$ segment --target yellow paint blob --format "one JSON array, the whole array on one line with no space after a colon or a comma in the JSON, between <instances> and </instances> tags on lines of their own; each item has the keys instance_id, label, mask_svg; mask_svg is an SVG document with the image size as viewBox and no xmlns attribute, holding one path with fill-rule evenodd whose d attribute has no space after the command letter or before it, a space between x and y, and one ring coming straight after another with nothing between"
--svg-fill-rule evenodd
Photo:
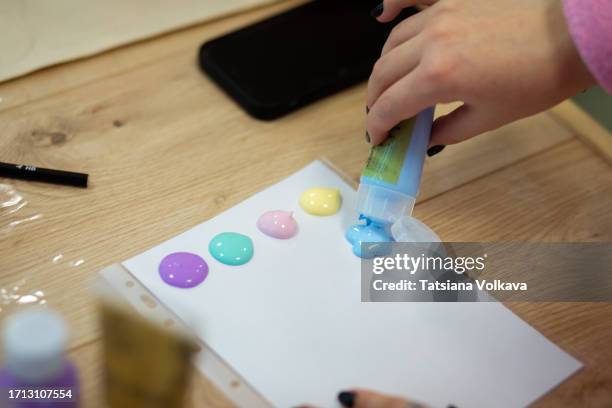
<instances>
[{"instance_id":1,"label":"yellow paint blob","mask_svg":"<svg viewBox=\"0 0 612 408\"><path fill-rule=\"evenodd\" d=\"M316 187L307 190L300 196L300 205L306 212L313 215L324 216L333 215L339 210L341 203L341 199L340 190L338 189Z\"/></svg>"}]
</instances>

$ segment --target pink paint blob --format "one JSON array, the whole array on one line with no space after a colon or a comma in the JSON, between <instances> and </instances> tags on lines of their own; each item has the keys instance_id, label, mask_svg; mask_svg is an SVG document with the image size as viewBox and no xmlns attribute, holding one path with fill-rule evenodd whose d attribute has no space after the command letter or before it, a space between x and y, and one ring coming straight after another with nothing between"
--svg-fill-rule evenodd
<instances>
[{"instance_id":1,"label":"pink paint blob","mask_svg":"<svg viewBox=\"0 0 612 408\"><path fill-rule=\"evenodd\" d=\"M267 211L258 218L257 225L258 229L265 234L274 238L281 239L287 239L293 237L297 232L298 228L297 223L293 217L293 213L291 212L279 210Z\"/></svg>"},{"instance_id":2,"label":"pink paint blob","mask_svg":"<svg viewBox=\"0 0 612 408\"><path fill-rule=\"evenodd\" d=\"M203 258L195 254L184 252L177 252L168 255L162 260L159 266L159 274L163 281L172 286L183 288L191 288L196 286L203 282L207 276L209 271L209 267Z\"/></svg>"}]
</instances>

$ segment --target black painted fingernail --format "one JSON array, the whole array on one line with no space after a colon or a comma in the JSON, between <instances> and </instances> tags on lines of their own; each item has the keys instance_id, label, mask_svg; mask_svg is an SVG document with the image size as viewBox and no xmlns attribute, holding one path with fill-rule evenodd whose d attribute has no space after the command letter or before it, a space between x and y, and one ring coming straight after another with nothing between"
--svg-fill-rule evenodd
<instances>
[{"instance_id":1,"label":"black painted fingernail","mask_svg":"<svg viewBox=\"0 0 612 408\"><path fill-rule=\"evenodd\" d=\"M371 139L369 134L366 130L365 137L367 143L371 143Z\"/></svg>"},{"instance_id":2,"label":"black painted fingernail","mask_svg":"<svg viewBox=\"0 0 612 408\"><path fill-rule=\"evenodd\" d=\"M348 391L343 391L338 394L338 399L342 406L349 408L354 406L356 395L354 392Z\"/></svg>"},{"instance_id":3,"label":"black painted fingernail","mask_svg":"<svg viewBox=\"0 0 612 408\"><path fill-rule=\"evenodd\" d=\"M430 157L435 155L441 152L447 146L441 145L436 145L434 146L433 146L427 150L427 155Z\"/></svg>"},{"instance_id":4,"label":"black painted fingernail","mask_svg":"<svg viewBox=\"0 0 612 408\"><path fill-rule=\"evenodd\" d=\"M369 114L370 109L368 108L370 107L366 106L366 114Z\"/></svg>"},{"instance_id":5,"label":"black painted fingernail","mask_svg":"<svg viewBox=\"0 0 612 408\"><path fill-rule=\"evenodd\" d=\"M378 18L383 13L384 9L384 5L385 4L381 3L375 7L371 12L371 16L375 18Z\"/></svg>"}]
</instances>

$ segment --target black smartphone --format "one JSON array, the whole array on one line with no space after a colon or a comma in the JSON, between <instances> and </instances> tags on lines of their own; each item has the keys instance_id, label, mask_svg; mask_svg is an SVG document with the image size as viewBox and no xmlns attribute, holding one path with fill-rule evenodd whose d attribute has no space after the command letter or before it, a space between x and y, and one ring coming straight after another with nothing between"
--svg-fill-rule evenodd
<instances>
[{"instance_id":1,"label":"black smartphone","mask_svg":"<svg viewBox=\"0 0 612 408\"><path fill-rule=\"evenodd\" d=\"M378 23L369 13L380 1L354 0L315 0L281 14L210 41L200 46L199 63L203 71L252 116L266 120L274 119L315 101L366 80L369 76L389 33L395 24L418 11L413 8L407 9L393 22L386 24Z\"/></svg>"}]
</instances>

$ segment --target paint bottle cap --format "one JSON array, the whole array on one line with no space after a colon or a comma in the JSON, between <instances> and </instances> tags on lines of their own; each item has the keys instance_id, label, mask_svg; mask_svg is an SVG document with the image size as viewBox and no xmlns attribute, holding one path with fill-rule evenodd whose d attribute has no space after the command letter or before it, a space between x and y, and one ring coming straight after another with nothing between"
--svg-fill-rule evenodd
<instances>
[{"instance_id":1,"label":"paint bottle cap","mask_svg":"<svg viewBox=\"0 0 612 408\"><path fill-rule=\"evenodd\" d=\"M381 224L392 224L407 214L411 214L415 203L416 198L390 189L369 184L361 183L358 188L357 207L357 212L373 222Z\"/></svg>"},{"instance_id":2,"label":"paint bottle cap","mask_svg":"<svg viewBox=\"0 0 612 408\"><path fill-rule=\"evenodd\" d=\"M441 242L441 241L437 234L427 226L416 218L410 216L406 216L398 219L391 227L391 234L396 242Z\"/></svg>"},{"instance_id":3,"label":"paint bottle cap","mask_svg":"<svg viewBox=\"0 0 612 408\"><path fill-rule=\"evenodd\" d=\"M2 335L5 353L5 363L7 371L15 377L25 381L34 383L52 379L60 374L64 366L64 353L68 337L66 324L59 314L45 309L31 309L9 316L5 321Z\"/></svg>"}]
</instances>

